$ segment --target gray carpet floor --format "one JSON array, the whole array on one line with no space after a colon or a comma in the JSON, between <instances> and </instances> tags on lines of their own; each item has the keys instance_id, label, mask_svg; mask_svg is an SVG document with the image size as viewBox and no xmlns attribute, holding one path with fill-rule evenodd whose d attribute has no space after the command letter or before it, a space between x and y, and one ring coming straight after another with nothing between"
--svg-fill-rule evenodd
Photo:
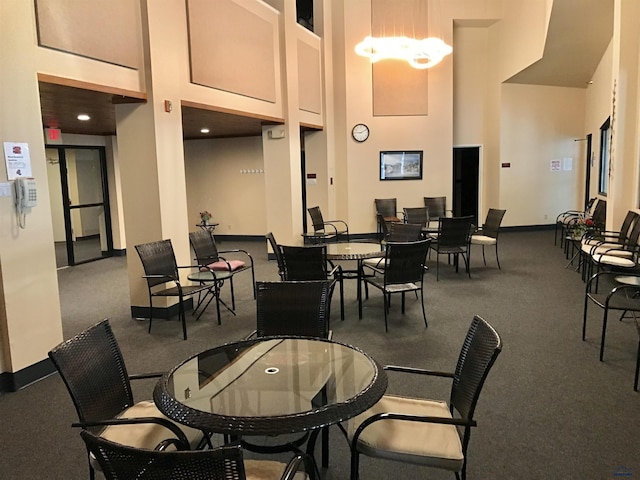
<instances>
[{"instance_id":1,"label":"gray carpet floor","mask_svg":"<svg viewBox=\"0 0 640 480\"><path fill-rule=\"evenodd\" d=\"M501 335L505 346L487 380L476 411L478 426L472 434L468 455L468 479L604 479L640 476L640 396L632 387L638 338L631 320L610 321L604 363L598 361L601 310L590 310L587 342L580 341L584 288L580 275L567 265L562 249L553 246L553 232L504 232L500 238L501 270L497 269L491 249L487 253L488 267L483 265L479 247L473 247L471 278L442 263L439 282L435 280L435 258L433 252L424 294L430 328L424 329L419 302L409 295L406 314L401 315L398 300L392 306L387 334L384 329L381 294L371 290L362 321L358 319L354 281L345 282L346 321L339 321L338 292L334 295L332 325L335 340L356 345L376 358L380 363L453 370L465 334L474 313L486 318ZM58 271L65 339L108 316L131 373L165 370L199 351L243 337L254 329L255 309L249 272L239 274L235 280L237 317L222 310L222 326L218 324L212 307L198 321L188 318L189 340L183 341L178 320L156 321L151 335L147 333L147 322L131 319L126 270L126 256L102 260ZM55 374L18 392L0 395L1 479L87 479L85 451L77 430L69 426L76 418L74 407L60 378ZM361 457L361 479L411 478L450 479L454 475L421 467ZM411 379L399 374L391 374L389 392L447 399L450 386L445 379ZM349 472L349 449L338 429L332 429L330 467L322 473L326 480L347 480ZM223 242L219 248L245 248L254 254L257 280L278 280L276 262L268 260L264 242ZM153 380L135 383L135 399L150 398L154 384ZM222 295L230 298L227 286Z\"/></svg>"}]
</instances>

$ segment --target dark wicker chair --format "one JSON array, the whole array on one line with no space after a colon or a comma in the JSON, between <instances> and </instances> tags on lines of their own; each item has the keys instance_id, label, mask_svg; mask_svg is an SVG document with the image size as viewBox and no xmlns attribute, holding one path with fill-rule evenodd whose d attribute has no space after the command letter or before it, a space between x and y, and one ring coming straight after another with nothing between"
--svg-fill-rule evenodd
<instances>
[{"instance_id":1,"label":"dark wicker chair","mask_svg":"<svg viewBox=\"0 0 640 480\"><path fill-rule=\"evenodd\" d=\"M149 327L147 331L151 332L153 317L153 297L178 297L179 318L182 324L183 338L187 340L186 320L184 302L185 297L209 290L210 286L205 284L193 285L182 285L179 278L178 269L193 269L198 267L190 266L178 266L170 239L160 241L136 245L135 248L141 260L145 273L144 277L147 281L149 300Z\"/></svg>"},{"instance_id":2,"label":"dark wicker chair","mask_svg":"<svg viewBox=\"0 0 640 480\"><path fill-rule=\"evenodd\" d=\"M440 217L439 222L439 230L438 241L433 243L432 248L436 253L436 278L439 279L439 256L445 254L449 256L453 255L456 271L458 273L459 257L462 256L465 266L465 270L468 274L470 279L469 257L470 249L470 238L472 231L473 216L467 216L465 217Z\"/></svg>"},{"instance_id":3,"label":"dark wicker chair","mask_svg":"<svg viewBox=\"0 0 640 480\"><path fill-rule=\"evenodd\" d=\"M391 198L379 199L377 198L373 201L375 202L376 214L380 214L386 222L400 222L403 221L399 218L397 208L397 202L396 198Z\"/></svg>"},{"instance_id":4,"label":"dark wicker chair","mask_svg":"<svg viewBox=\"0 0 640 480\"><path fill-rule=\"evenodd\" d=\"M130 380L160 377L161 373L129 376L120 349L111 329L109 323L106 319L53 348L48 354L64 382L74 403L79 421L73 425L93 432L116 442L142 448L152 449L170 447L187 449L198 444L204 437L202 433L196 430L175 424L159 412L152 401L134 402ZM93 479L95 466L90 458L89 464L91 480Z\"/></svg>"},{"instance_id":5,"label":"dark wicker chair","mask_svg":"<svg viewBox=\"0 0 640 480\"><path fill-rule=\"evenodd\" d=\"M293 281L326 280L333 278L339 282L340 294L340 302L341 320L344 320L344 303L343 280L342 267L339 265L332 266L328 261L326 255L326 245L306 246L286 246L282 245L281 250L283 255L284 273L284 280Z\"/></svg>"},{"instance_id":6,"label":"dark wicker chair","mask_svg":"<svg viewBox=\"0 0 640 480\"><path fill-rule=\"evenodd\" d=\"M420 240L422 237L422 228L419 224L401 223L389 223L389 230L383 243L390 242L412 242ZM385 257L380 258L368 258L363 260L363 266L373 267L379 269L384 269L385 265Z\"/></svg>"},{"instance_id":7,"label":"dark wicker chair","mask_svg":"<svg viewBox=\"0 0 640 480\"><path fill-rule=\"evenodd\" d=\"M417 224L426 229L429 225L430 222L429 211L428 207L413 207L409 208L403 208L404 216L404 222L407 224Z\"/></svg>"},{"instance_id":8,"label":"dark wicker chair","mask_svg":"<svg viewBox=\"0 0 640 480\"><path fill-rule=\"evenodd\" d=\"M388 316L391 294L402 293L402 313L405 313L405 292L420 292L420 298L425 326L428 326L424 305L423 280L426 256L432 239L428 239L412 242L387 242L383 269L367 265L363 265L372 270L373 275L364 275L365 288L369 284L383 292L384 306L385 331L388 331ZM367 298L369 289L365 289Z\"/></svg>"},{"instance_id":9,"label":"dark wicker chair","mask_svg":"<svg viewBox=\"0 0 640 480\"><path fill-rule=\"evenodd\" d=\"M437 197L423 197L425 207L427 207L429 212L429 222L439 222L439 218L450 216L447 212L451 213L451 211L446 209L446 196L441 196Z\"/></svg>"},{"instance_id":10,"label":"dark wicker chair","mask_svg":"<svg viewBox=\"0 0 640 480\"><path fill-rule=\"evenodd\" d=\"M336 220L324 221L319 205L308 209L309 214L311 218L314 231L313 236L315 241L320 240L324 241L334 239L336 242L339 241L341 236L346 236L346 241L349 242L349 228L346 222L342 220Z\"/></svg>"},{"instance_id":11,"label":"dark wicker chair","mask_svg":"<svg viewBox=\"0 0 640 480\"><path fill-rule=\"evenodd\" d=\"M351 444L351 480L358 480L359 454L453 471L458 478L466 479L467 451L470 439L471 428L477 425L474 414L480 393L489 372L502 349L502 341L495 329L480 317L475 316L463 342L454 373L393 366L387 366L384 370L407 373L450 378L452 382L449 402L391 395L387 394L373 407L348 422L348 432Z\"/></svg>"},{"instance_id":12,"label":"dark wicker chair","mask_svg":"<svg viewBox=\"0 0 640 480\"><path fill-rule=\"evenodd\" d=\"M258 337L281 335L289 335L330 338L330 306L336 280L321 280L313 281L257 282L257 329L255 333Z\"/></svg>"},{"instance_id":13,"label":"dark wicker chair","mask_svg":"<svg viewBox=\"0 0 640 480\"><path fill-rule=\"evenodd\" d=\"M281 279L284 280L284 264L282 252L280 245L278 245L274 236L272 232L268 232L265 236L269 242L272 249L277 262L278 269L278 273Z\"/></svg>"},{"instance_id":14,"label":"dark wicker chair","mask_svg":"<svg viewBox=\"0 0 640 480\"><path fill-rule=\"evenodd\" d=\"M250 253L243 249L218 250L213 235L208 230L204 229L198 231L189 233L189 239L195 254L197 263L215 272L230 272L231 276L229 279L232 301L232 309L235 310L235 300L233 282L233 277L237 274L244 271L250 270L251 274L254 299L256 294L255 287L255 281L254 262ZM228 258L219 254L230 254L235 257L243 257L243 260L235 258Z\"/></svg>"},{"instance_id":15,"label":"dark wicker chair","mask_svg":"<svg viewBox=\"0 0 640 480\"><path fill-rule=\"evenodd\" d=\"M94 435L84 430L81 435L88 449L96 458L102 467L106 480L242 480L247 478L265 480L304 478L302 473L296 474L302 467L313 475L313 466L309 458L303 454L295 455L288 464L267 460L243 460L243 454L240 445L227 445L208 450L190 451L166 451L148 450L117 444Z\"/></svg>"},{"instance_id":16,"label":"dark wicker chair","mask_svg":"<svg viewBox=\"0 0 640 480\"><path fill-rule=\"evenodd\" d=\"M486 266L485 251L485 246L495 246L497 266L501 269L498 253L498 236L501 223L506 212L506 210L495 209L491 208L488 212L485 222L480 229L472 234L470 241L472 245L481 245L484 265Z\"/></svg>"}]
</instances>

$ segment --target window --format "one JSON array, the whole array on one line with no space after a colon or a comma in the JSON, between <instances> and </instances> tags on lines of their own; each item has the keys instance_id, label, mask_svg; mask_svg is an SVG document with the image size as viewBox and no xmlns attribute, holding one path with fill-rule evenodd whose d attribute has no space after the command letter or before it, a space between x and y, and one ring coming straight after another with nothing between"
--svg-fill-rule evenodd
<instances>
[{"instance_id":1,"label":"window","mask_svg":"<svg viewBox=\"0 0 640 480\"><path fill-rule=\"evenodd\" d=\"M605 196L608 192L610 160L610 141L611 137L610 126L610 119L609 117L600 129L600 158L599 181L599 193Z\"/></svg>"}]
</instances>

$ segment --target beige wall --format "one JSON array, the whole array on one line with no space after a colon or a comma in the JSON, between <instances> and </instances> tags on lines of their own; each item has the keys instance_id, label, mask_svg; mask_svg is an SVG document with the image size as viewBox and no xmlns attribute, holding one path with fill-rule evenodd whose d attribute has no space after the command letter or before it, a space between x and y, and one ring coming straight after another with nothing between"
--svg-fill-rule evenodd
<instances>
[{"instance_id":1,"label":"beige wall","mask_svg":"<svg viewBox=\"0 0 640 480\"><path fill-rule=\"evenodd\" d=\"M573 140L583 138L583 121L585 109L585 89L505 84L502 91L501 142L501 162L510 162L511 168L501 168L500 179L501 207L508 210L509 216L505 218L505 225L532 225L553 223L558 213L580 202L581 184L584 180L584 143ZM562 171L550 171L551 160L560 160ZM564 170L564 159L570 159L572 170Z\"/></svg>"},{"instance_id":2,"label":"beige wall","mask_svg":"<svg viewBox=\"0 0 640 480\"><path fill-rule=\"evenodd\" d=\"M199 212L205 210L213 213L212 221L220 224L216 229L216 233L227 234L240 232L244 235L263 235L267 232L265 200L265 178L261 137L248 137L239 139L201 140L188 141L184 143L189 227L190 231L196 231L195 225L200 222Z\"/></svg>"}]
</instances>

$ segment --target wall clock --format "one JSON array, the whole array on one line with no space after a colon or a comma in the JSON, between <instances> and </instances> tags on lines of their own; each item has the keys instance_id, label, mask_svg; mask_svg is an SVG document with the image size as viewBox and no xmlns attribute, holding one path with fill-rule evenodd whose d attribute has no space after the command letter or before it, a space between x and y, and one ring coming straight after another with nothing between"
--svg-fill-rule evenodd
<instances>
[{"instance_id":1,"label":"wall clock","mask_svg":"<svg viewBox=\"0 0 640 480\"><path fill-rule=\"evenodd\" d=\"M358 142L363 142L367 140L369 136L370 131L367 125L360 123L354 126L352 130L352 138Z\"/></svg>"}]
</instances>

